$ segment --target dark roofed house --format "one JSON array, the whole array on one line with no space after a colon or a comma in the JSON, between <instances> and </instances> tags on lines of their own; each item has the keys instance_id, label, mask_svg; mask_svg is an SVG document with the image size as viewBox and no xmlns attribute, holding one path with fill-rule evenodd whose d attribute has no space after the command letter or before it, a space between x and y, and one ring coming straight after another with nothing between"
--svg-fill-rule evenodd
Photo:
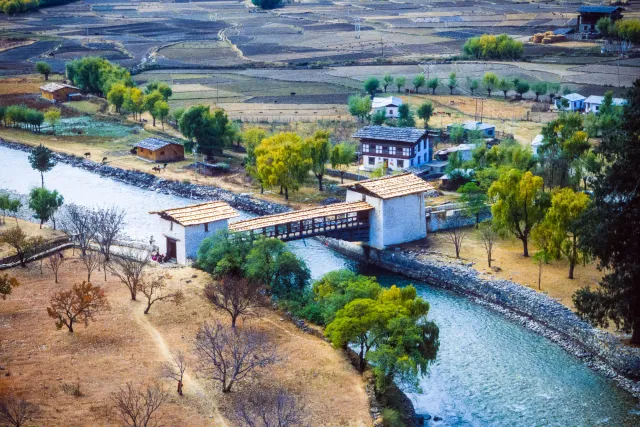
<instances>
[{"instance_id":1,"label":"dark roofed house","mask_svg":"<svg viewBox=\"0 0 640 427\"><path fill-rule=\"evenodd\" d=\"M578 23L578 32L585 33L594 33L598 32L596 26L597 22L602 18L610 18L612 22L622 18L622 8L617 6L582 6L577 9L579 14Z\"/></svg>"},{"instance_id":2,"label":"dark roofed house","mask_svg":"<svg viewBox=\"0 0 640 427\"><path fill-rule=\"evenodd\" d=\"M138 157L154 162L166 162L184 160L184 146L175 142L154 138L147 138L134 145Z\"/></svg>"},{"instance_id":3,"label":"dark roofed house","mask_svg":"<svg viewBox=\"0 0 640 427\"><path fill-rule=\"evenodd\" d=\"M363 165L362 169L370 171L382 163L386 169L397 170L402 170L423 165L429 162L431 158L432 150L427 131L423 129L413 128L401 128L381 126L367 126L357 131L353 136L360 140Z\"/></svg>"}]
</instances>

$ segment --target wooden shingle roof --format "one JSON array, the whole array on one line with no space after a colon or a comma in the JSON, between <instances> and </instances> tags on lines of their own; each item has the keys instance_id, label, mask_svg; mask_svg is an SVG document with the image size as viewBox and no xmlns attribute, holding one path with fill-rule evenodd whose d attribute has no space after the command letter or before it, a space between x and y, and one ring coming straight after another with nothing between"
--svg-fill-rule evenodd
<instances>
[{"instance_id":1,"label":"wooden shingle roof","mask_svg":"<svg viewBox=\"0 0 640 427\"><path fill-rule=\"evenodd\" d=\"M240 216L227 202L217 201L199 204L184 207L150 212L150 214L157 214L165 219L173 221L184 226L188 226L202 224L231 218Z\"/></svg>"},{"instance_id":2,"label":"wooden shingle roof","mask_svg":"<svg viewBox=\"0 0 640 427\"><path fill-rule=\"evenodd\" d=\"M52 93L62 89L68 88L77 90L81 90L77 87L61 83L52 82L44 85L39 88L43 91Z\"/></svg>"},{"instance_id":3,"label":"wooden shingle roof","mask_svg":"<svg viewBox=\"0 0 640 427\"><path fill-rule=\"evenodd\" d=\"M311 219L370 210L375 209L370 204L362 201L350 202L337 203L322 207L313 208L279 214L264 216L236 222L229 224L229 231L236 232L241 232L259 229L272 226Z\"/></svg>"},{"instance_id":4,"label":"wooden shingle roof","mask_svg":"<svg viewBox=\"0 0 640 427\"><path fill-rule=\"evenodd\" d=\"M416 143L428 132L423 129L380 126L367 126L358 130L353 136L354 138L365 139L411 143Z\"/></svg>"},{"instance_id":5,"label":"wooden shingle roof","mask_svg":"<svg viewBox=\"0 0 640 427\"><path fill-rule=\"evenodd\" d=\"M435 189L432 185L428 183L414 174L410 173L388 176L381 178L356 182L348 184L342 184L341 186L353 191L370 195L382 199L389 199L414 194L423 193Z\"/></svg>"},{"instance_id":6,"label":"wooden shingle roof","mask_svg":"<svg viewBox=\"0 0 640 427\"><path fill-rule=\"evenodd\" d=\"M135 144L134 147L137 147L147 149L153 151L157 150L172 144L179 145L178 143L170 141L157 138L150 137L142 140Z\"/></svg>"}]
</instances>

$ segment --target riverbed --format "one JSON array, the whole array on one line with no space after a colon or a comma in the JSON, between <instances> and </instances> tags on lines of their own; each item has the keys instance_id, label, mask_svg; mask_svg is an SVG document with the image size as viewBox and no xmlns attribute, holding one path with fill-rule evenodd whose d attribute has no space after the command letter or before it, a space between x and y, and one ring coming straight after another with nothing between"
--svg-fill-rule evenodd
<instances>
[{"instance_id":1,"label":"riverbed","mask_svg":"<svg viewBox=\"0 0 640 427\"><path fill-rule=\"evenodd\" d=\"M460 296L423 283L413 281L420 293L431 305L430 317L440 326L441 345L437 360L421 383L422 392L409 394L418 412L443 417L443 421L430 421L432 425L454 426L463 425L542 425L546 426L621 425L640 425L640 407L631 395L617 387L613 381L594 371L550 341L486 308ZM152 232L149 211L182 206L195 202L188 199L144 190L60 163L52 171L45 174L45 186L60 191L66 202L87 206L115 205L127 210L126 234L134 240L147 241ZM29 167L26 153L0 146L0 189L9 189L25 195L32 187L40 185L40 175ZM314 239L289 243L292 249L306 261L314 278L337 268L364 269L360 265L333 252ZM366 274L375 274L382 284L406 285L410 281L384 271L367 269Z\"/></svg>"}]
</instances>

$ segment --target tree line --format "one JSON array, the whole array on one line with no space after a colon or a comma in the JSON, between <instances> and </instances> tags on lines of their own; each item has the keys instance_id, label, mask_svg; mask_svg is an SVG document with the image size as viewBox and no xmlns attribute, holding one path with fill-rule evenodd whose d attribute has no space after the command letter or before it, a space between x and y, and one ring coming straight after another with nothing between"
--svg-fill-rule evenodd
<instances>
[{"instance_id":1,"label":"tree line","mask_svg":"<svg viewBox=\"0 0 640 427\"><path fill-rule=\"evenodd\" d=\"M59 121L61 117L61 111L57 108L51 107L43 112L33 108L30 108L25 105L13 105L9 106L0 106L0 122L6 127L12 127L29 130L40 133L42 124L46 121L52 128L55 132L55 126Z\"/></svg>"},{"instance_id":2,"label":"tree line","mask_svg":"<svg viewBox=\"0 0 640 427\"><path fill-rule=\"evenodd\" d=\"M608 38L616 38L622 40L629 41L633 43L640 43L640 20L636 19L625 19L612 22L610 18L606 17L598 20L596 27L602 36Z\"/></svg>"},{"instance_id":3,"label":"tree line","mask_svg":"<svg viewBox=\"0 0 640 427\"><path fill-rule=\"evenodd\" d=\"M469 38L464 44L462 49L465 54L476 59L519 59L523 53L523 43L515 40L507 35L503 34L497 36L488 34Z\"/></svg>"}]
</instances>

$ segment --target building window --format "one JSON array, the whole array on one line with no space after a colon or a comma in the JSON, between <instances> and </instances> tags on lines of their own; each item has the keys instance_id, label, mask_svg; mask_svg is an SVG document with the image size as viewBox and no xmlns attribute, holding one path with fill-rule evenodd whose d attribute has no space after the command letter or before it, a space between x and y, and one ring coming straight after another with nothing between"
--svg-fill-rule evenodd
<instances>
[{"instance_id":1,"label":"building window","mask_svg":"<svg viewBox=\"0 0 640 427\"><path fill-rule=\"evenodd\" d=\"M166 153L163 151L161 151L160 154L162 156Z\"/></svg>"},{"instance_id":2,"label":"building window","mask_svg":"<svg viewBox=\"0 0 640 427\"><path fill-rule=\"evenodd\" d=\"M391 155L395 155L396 153L396 147L392 146L390 147L389 148L389 154Z\"/></svg>"},{"instance_id":3,"label":"building window","mask_svg":"<svg viewBox=\"0 0 640 427\"><path fill-rule=\"evenodd\" d=\"M210 224L206 223L204 225L204 231L207 232L209 231L209 225Z\"/></svg>"},{"instance_id":4,"label":"building window","mask_svg":"<svg viewBox=\"0 0 640 427\"><path fill-rule=\"evenodd\" d=\"M393 111L394 110L390 109L388 114L391 115L393 115Z\"/></svg>"},{"instance_id":5,"label":"building window","mask_svg":"<svg viewBox=\"0 0 640 427\"><path fill-rule=\"evenodd\" d=\"M375 148L375 153L378 154L382 154L383 150L383 146L379 145L376 145Z\"/></svg>"},{"instance_id":6,"label":"building window","mask_svg":"<svg viewBox=\"0 0 640 427\"><path fill-rule=\"evenodd\" d=\"M369 144L363 144L362 146L363 152L368 152L370 151L370 147Z\"/></svg>"},{"instance_id":7,"label":"building window","mask_svg":"<svg viewBox=\"0 0 640 427\"><path fill-rule=\"evenodd\" d=\"M403 147L403 156L410 157L411 153L410 148L408 147Z\"/></svg>"},{"instance_id":8,"label":"building window","mask_svg":"<svg viewBox=\"0 0 640 427\"><path fill-rule=\"evenodd\" d=\"M368 157L368 164L371 165L375 165L375 157L370 157L372 156Z\"/></svg>"},{"instance_id":9,"label":"building window","mask_svg":"<svg viewBox=\"0 0 640 427\"><path fill-rule=\"evenodd\" d=\"M404 160L397 160L397 167L400 168L404 168Z\"/></svg>"}]
</instances>

